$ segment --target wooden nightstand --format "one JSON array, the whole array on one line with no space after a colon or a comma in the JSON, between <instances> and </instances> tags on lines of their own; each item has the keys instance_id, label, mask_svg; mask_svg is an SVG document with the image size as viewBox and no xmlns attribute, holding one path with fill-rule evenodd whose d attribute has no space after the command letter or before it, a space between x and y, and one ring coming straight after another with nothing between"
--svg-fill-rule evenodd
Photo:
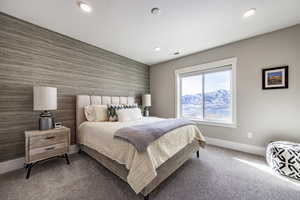
<instances>
[{"instance_id":1,"label":"wooden nightstand","mask_svg":"<svg viewBox=\"0 0 300 200\"><path fill-rule=\"evenodd\" d=\"M28 179L30 177L30 173L33 166L40 161L51 158L61 156L66 159L67 164L70 164L68 156L70 144L70 129L65 127L61 127L63 128L52 129L40 131L41 130L25 131L25 161L27 172L26 178Z\"/></svg>"}]
</instances>

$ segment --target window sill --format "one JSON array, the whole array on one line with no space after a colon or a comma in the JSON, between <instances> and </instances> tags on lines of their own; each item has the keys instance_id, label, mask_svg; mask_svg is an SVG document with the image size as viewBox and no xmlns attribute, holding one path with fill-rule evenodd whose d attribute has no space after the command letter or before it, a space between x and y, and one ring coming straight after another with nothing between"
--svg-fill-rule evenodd
<instances>
[{"instance_id":1,"label":"window sill","mask_svg":"<svg viewBox=\"0 0 300 200\"><path fill-rule=\"evenodd\" d=\"M230 128L237 128L237 124L233 123L226 123L214 122L204 121L196 119L189 119L195 122L200 125L212 126L216 126Z\"/></svg>"}]
</instances>

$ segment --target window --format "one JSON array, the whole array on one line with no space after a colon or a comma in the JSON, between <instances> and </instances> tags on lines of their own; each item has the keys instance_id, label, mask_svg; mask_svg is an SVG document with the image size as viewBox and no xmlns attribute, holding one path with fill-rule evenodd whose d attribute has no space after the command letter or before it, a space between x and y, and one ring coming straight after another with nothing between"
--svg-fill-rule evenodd
<instances>
[{"instance_id":1,"label":"window","mask_svg":"<svg viewBox=\"0 0 300 200\"><path fill-rule=\"evenodd\" d=\"M181 69L175 71L176 79L176 107L177 117L187 118L199 121L201 123L209 125L216 125L234 127L236 126L235 85L235 74L236 58L229 59Z\"/></svg>"}]
</instances>

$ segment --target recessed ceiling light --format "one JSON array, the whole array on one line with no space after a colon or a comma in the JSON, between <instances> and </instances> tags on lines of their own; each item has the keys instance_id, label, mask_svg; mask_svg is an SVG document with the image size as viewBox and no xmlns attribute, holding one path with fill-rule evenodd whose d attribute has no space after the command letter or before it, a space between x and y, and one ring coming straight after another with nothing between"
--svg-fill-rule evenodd
<instances>
[{"instance_id":1,"label":"recessed ceiling light","mask_svg":"<svg viewBox=\"0 0 300 200\"><path fill-rule=\"evenodd\" d=\"M244 13L243 17L246 18L247 18L256 14L256 9L254 8L252 8L248 10Z\"/></svg>"},{"instance_id":2,"label":"recessed ceiling light","mask_svg":"<svg viewBox=\"0 0 300 200\"><path fill-rule=\"evenodd\" d=\"M156 7L151 9L151 13L154 15L156 15L160 14L160 9Z\"/></svg>"},{"instance_id":3,"label":"recessed ceiling light","mask_svg":"<svg viewBox=\"0 0 300 200\"><path fill-rule=\"evenodd\" d=\"M91 6L84 2L80 2L78 3L80 8L84 11L87 12L91 12L92 10Z\"/></svg>"},{"instance_id":4,"label":"recessed ceiling light","mask_svg":"<svg viewBox=\"0 0 300 200\"><path fill-rule=\"evenodd\" d=\"M179 55L180 53L181 52L178 51L174 52L174 55Z\"/></svg>"},{"instance_id":5,"label":"recessed ceiling light","mask_svg":"<svg viewBox=\"0 0 300 200\"><path fill-rule=\"evenodd\" d=\"M156 51L160 51L161 50L160 47L155 47L154 50Z\"/></svg>"}]
</instances>

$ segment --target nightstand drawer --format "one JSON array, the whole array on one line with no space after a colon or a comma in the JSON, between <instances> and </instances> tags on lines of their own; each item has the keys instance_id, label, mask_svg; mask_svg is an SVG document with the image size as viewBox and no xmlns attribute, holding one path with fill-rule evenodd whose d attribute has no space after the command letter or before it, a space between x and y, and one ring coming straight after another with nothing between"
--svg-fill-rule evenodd
<instances>
[{"instance_id":1,"label":"nightstand drawer","mask_svg":"<svg viewBox=\"0 0 300 200\"><path fill-rule=\"evenodd\" d=\"M35 161L48 158L59 155L66 153L68 150L68 145L65 143L61 143L52 145L49 146L32 149L29 150L30 160L31 161Z\"/></svg>"},{"instance_id":2,"label":"nightstand drawer","mask_svg":"<svg viewBox=\"0 0 300 200\"><path fill-rule=\"evenodd\" d=\"M67 143L68 141L68 135L65 133L67 132L59 132L55 133L50 133L45 135L33 136L29 137L30 149L34 149L36 148L43 147L55 144L62 143Z\"/></svg>"}]
</instances>

